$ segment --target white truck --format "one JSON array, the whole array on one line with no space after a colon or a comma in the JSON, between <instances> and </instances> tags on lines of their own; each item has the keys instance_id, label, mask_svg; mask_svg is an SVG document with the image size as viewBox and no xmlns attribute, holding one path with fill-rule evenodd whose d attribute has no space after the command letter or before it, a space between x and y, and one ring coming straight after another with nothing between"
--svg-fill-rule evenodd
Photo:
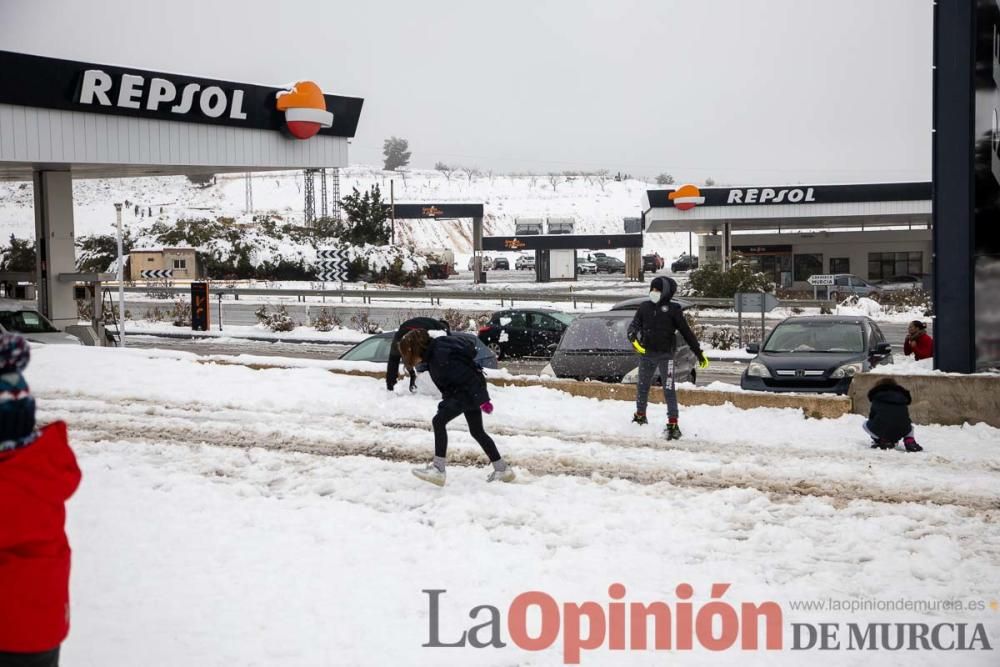
<instances>
[{"instance_id":1,"label":"white truck","mask_svg":"<svg viewBox=\"0 0 1000 667\"><path fill-rule=\"evenodd\" d=\"M420 251L428 259L427 277L431 279L447 279L449 276L457 273L455 266L455 256L453 251L445 248L431 248Z\"/></svg>"}]
</instances>

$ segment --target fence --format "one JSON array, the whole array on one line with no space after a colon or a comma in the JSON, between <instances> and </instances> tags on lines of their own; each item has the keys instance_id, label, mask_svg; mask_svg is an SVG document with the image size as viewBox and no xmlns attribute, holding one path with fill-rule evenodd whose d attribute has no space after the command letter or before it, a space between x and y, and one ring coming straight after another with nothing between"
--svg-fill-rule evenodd
<instances>
[{"instance_id":1,"label":"fence","mask_svg":"<svg viewBox=\"0 0 1000 667\"><path fill-rule=\"evenodd\" d=\"M501 307L513 307L516 302L572 302L575 309L579 303L600 304L614 304L634 297L618 294L595 294L570 290L561 291L459 290L398 289L368 289L366 285L363 289L281 289L223 287L212 286L212 295L231 295L236 299L257 296L294 298L300 302L306 302L307 298L339 298L343 304L348 299L361 299L362 304L371 304L375 300L429 300L431 305L441 305L442 300L498 300ZM677 297L677 299L695 306L728 309L735 309L734 298ZM127 293L146 293L186 295L190 293L190 288L156 285L143 287L133 286L124 288ZM782 307L834 307L835 301L820 300L783 300L778 303Z\"/></svg>"}]
</instances>

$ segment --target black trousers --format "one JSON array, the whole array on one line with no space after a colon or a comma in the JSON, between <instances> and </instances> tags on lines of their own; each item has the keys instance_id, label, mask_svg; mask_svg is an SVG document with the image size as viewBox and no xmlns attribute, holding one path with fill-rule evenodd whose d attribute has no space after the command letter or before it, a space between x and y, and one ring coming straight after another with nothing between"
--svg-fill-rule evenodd
<instances>
[{"instance_id":1,"label":"black trousers","mask_svg":"<svg viewBox=\"0 0 1000 667\"><path fill-rule=\"evenodd\" d=\"M461 414L464 414L469 427L470 433L480 446L491 462L498 461L501 457L493 440L485 431L482 414L480 408L465 410L457 401L449 400L439 402L438 411L432 421L435 440L435 456L444 458L447 453L447 436L446 425Z\"/></svg>"},{"instance_id":2,"label":"black trousers","mask_svg":"<svg viewBox=\"0 0 1000 667\"><path fill-rule=\"evenodd\" d=\"M38 653L12 653L0 651L0 667L58 667L60 650L58 646L54 650Z\"/></svg>"}]
</instances>

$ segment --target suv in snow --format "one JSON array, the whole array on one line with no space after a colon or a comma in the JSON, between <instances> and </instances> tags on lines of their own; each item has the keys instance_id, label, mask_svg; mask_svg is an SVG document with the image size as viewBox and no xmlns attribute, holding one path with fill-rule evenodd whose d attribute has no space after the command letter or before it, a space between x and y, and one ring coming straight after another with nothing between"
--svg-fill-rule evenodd
<instances>
[{"instance_id":1,"label":"suv in snow","mask_svg":"<svg viewBox=\"0 0 1000 667\"><path fill-rule=\"evenodd\" d=\"M515 261L515 270L534 270L536 265L535 257L530 255L521 255Z\"/></svg>"}]
</instances>

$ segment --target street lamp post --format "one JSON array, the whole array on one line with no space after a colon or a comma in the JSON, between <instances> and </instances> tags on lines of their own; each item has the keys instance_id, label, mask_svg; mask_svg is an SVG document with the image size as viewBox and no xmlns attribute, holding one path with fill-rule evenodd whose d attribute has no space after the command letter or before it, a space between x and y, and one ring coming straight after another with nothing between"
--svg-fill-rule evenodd
<instances>
[{"instance_id":1,"label":"street lamp post","mask_svg":"<svg viewBox=\"0 0 1000 667\"><path fill-rule=\"evenodd\" d=\"M117 269L117 275L119 302L119 335L121 347L126 347L125 322L124 319L125 308L124 299L124 278L123 245L122 218L122 203L115 203L117 222L117 252L118 256Z\"/></svg>"}]
</instances>

